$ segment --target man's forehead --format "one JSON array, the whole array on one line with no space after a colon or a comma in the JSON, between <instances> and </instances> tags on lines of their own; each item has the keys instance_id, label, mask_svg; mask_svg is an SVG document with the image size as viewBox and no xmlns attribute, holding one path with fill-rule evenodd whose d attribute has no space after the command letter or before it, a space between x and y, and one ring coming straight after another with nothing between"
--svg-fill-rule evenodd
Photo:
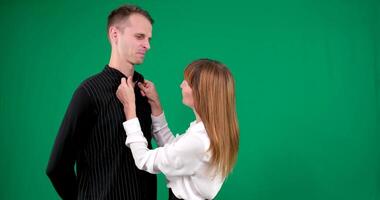
<instances>
[{"instance_id":1,"label":"man's forehead","mask_svg":"<svg viewBox=\"0 0 380 200\"><path fill-rule=\"evenodd\" d=\"M130 34L137 35L135 34L144 35L150 37L152 36L152 29L142 28L144 27L136 27L128 26L130 27L125 27L124 32L129 32Z\"/></svg>"},{"instance_id":2,"label":"man's forehead","mask_svg":"<svg viewBox=\"0 0 380 200\"><path fill-rule=\"evenodd\" d=\"M151 27L152 25L150 21L144 16L140 14L136 13L137 14L131 14L126 20L125 19L123 23L127 26L136 26L140 25L143 26L147 26Z\"/></svg>"},{"instance_id":3,"label":"man's forehead","mask_svg":"<svg viewBox=\"0 0 380 200\"><path fill-rule=\"evenodd\" d=\"M142 16L140 19L133 18L129 18L126 20L125 21L123 25L124 26L124 30L134 33L139 33L147 35L151 35L152 33L152 26L149 20ZM132 16L133 15L129 16L132 17Z\"/></svg>"}]
</instances>

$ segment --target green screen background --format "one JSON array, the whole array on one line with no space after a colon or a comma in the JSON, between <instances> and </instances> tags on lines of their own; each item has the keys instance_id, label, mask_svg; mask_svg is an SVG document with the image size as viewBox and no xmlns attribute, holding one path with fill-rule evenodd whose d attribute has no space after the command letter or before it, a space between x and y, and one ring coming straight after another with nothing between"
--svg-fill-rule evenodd
<instances>
[{"instance_id":1,"label":"green screen background","mask_svg":"<svg viewBox=\"0 0 380 200\"><path fill-rule=\"evenodd\" d=\"M237 105L241 134L241 144L237 164L216 199L258 199L263 200L286 199L292 200L361 199L380 200L380 0L278 0L258 1L194 0L190 1L154 0L148 1L130 1L150 11L155 21L151 49L144 64L135 68L147 78L155 82L170 125L174 133L180 133L186 130L189 122L193 120L192 111L181 103L180 85L184 67L194 59L208 57L222 61L231 69L236 80ZM74 90L85 78L102 70L109 60L110 49L106 36L106 19L109 12L125 1L41 1L3 0L0 4L1 47L0 52L0 199L59 199L45 174L45 170L57 131ZM167 199L164 176L159 175L159 199Z\"/></svg>"}]
</instances>

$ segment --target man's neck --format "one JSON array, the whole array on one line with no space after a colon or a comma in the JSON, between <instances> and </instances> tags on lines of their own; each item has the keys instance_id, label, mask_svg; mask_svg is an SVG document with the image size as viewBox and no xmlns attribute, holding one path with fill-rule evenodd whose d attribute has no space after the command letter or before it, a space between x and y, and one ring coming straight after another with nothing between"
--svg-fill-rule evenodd
<instances>
[{"instance_id":1,"label":"man's neck","mask_svg":"<svg viewBox=\"0 0 380 200\"><path fill-rule=\"evenodd\" d=\"M132 76L133 76L134 72L134 66L130 63L124 63L113 61L112 58L111 59L108 65L109 65L109 67L113 68L119 71L127 77Z\"/></svg>"}]
</instances>

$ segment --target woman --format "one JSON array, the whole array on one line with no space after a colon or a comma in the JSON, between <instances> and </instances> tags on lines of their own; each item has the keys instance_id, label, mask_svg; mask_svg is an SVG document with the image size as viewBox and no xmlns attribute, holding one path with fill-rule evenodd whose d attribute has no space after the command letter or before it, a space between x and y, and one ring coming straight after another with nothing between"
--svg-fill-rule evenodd
<instances>
[{"instance_id":1,"label":"woman","mask_svg":"<svg viewBox=\"0 0 380 200\"><path fill-rule=\"evenodd\" d=\"M136 118L134 89L134 84L129 77L127 81L123 78L116 95L123 104L127 121L123 125L127 135L126 144L131 150L137 167L150 173L164 173L168 181L167 185L170 189L169 199L212 199L216 196L222 185L226 176L230 173L236 161L239 143L239 132L236 113L234 83L232 75L226 66L217 61L208 59L201 59L193 62L185 69L184 80L181 85L183 99L182 100L185 105L193 109L196 118L184 134L174 137L169 129L156 91L153 83L148 81L143 84L138 83L143 95L147 97L152 110L152 116L153 135L159 147L153 150L147 149L147 142L142 133L138 119Z\"/></svg>"}]
</instances>

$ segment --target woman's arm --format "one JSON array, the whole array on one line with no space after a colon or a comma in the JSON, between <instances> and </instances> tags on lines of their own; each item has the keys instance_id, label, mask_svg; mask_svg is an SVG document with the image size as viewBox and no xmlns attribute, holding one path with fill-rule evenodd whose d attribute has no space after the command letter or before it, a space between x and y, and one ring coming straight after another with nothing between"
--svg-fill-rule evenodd
<instances>
[{"instance_id":1,"label":"woman's arm","mask_svg":"<svg viewBox=\"0 0 380 200\"><path fill-rule=\"evenodd\" d=\"M147 142L142 133L139 122L137 118L133 118L123 123L123 125L127 135L126 145L130 147L137 167L142 170L155 174L161 172L168 176L179 176L192 175L197 170L201 163L201 160L207 150L204 142L201 137L197 137L196 134L186 135L175 141L162 147L157 148L153 150L149 150L147 147Z\"/></svg>"},{"instance_id":2,"label":"woman's arm","mask_svg":"<svg viewBox=\"0 0 380 200\"><path fill-rule=\"evenodd\" d=\"M153 113L152 121L154 126L153 130L157 135L160 144L169 143L152 151L147 148L147 142L141 130L140 124L136 116L135 99L132 79L130 76L127 81L123 78L116 93L118 98L122 102L127 121L123 123L123 125L127 135L126 144L131 149L136 165L139 169L147 171L151 173L157 173L162 172L166 175L170 176L187 175L191 175L199 166L201 162L199 161L203 156L206 151L204 143L201 138L194 136L182 137L174 142L175 138L171 133L168 127L159 102L157 93L155 92L154 85L149 82L145 86L139 85L144 96L145 94L153 107L154 104L156 113ZM160 113L156 119L153 115L158 113Z\"/></svg>"},{"instance_id":3,"label":"woman's arm","mask_svg":"<svg viewBox=\"0 0 380 200\"><path fill-rule=\"evenodd\" d=\"M151 115L152 121L152 133L159 147L160 146L161 147L165 145L166 144L171 143L173 142L175 138L168 126L164 113L160 113L162 114L158 116Z\"/></svg>"},{"instance_id":4,"label":"woman's arm","mask_svg":"<svg viewBox=\"0 0 380 200\"><path fill-rule=\"evenodd\" d=\"M151 107L152 113L151 117L152 119L152 133L159 146L163 146L168 143L171 143L174 139L174 137L172 133L168 127L161 105L159 98L159 96L155 87L154 83L146 79L144 83L138 83L138 85L140 89L143 96L146 96Z\"/></svg>"}]
</instances>

